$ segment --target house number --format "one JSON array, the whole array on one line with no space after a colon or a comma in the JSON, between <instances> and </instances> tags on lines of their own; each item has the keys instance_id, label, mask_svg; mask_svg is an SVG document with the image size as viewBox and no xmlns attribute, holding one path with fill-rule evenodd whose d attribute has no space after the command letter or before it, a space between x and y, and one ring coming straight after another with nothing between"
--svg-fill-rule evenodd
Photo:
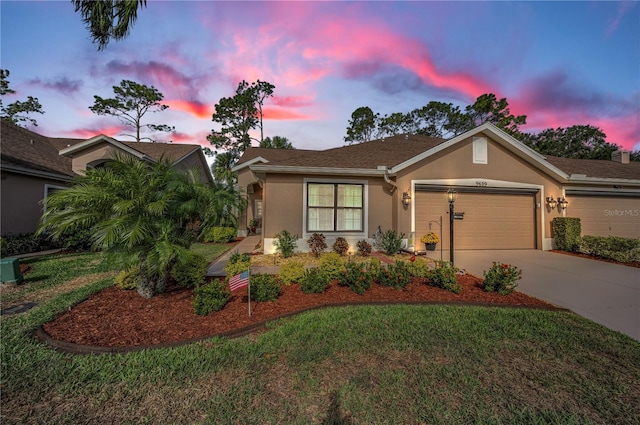
<instances>
[{"instance_id":1,"label":"house number","mask_svg":"<svg viewBox=\"0 0 640 425\"><path fill-rule=\"evenodd\" d=\"M479 187L487 187L488 185L489 184L485 181L476 181L476 186Z\"/></svg>"}]
</instances>

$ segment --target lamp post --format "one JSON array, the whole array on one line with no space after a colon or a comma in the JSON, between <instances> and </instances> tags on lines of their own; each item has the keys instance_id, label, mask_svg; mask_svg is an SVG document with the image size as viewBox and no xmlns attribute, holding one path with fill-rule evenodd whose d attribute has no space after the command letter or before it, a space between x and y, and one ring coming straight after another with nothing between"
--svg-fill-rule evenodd
<instances>
[{"instance_id":1,"label":"lamp post","mask_svg":"<svg viewBox=\"0 0 640 425\"><path fill-rule=\"evenodd\" d=\"M447 193L449 204L450 228L450 261L453 266L454 260L454 205L456 198L456 193L453 189L449 189Z\"/></svg>"}]
</instances>

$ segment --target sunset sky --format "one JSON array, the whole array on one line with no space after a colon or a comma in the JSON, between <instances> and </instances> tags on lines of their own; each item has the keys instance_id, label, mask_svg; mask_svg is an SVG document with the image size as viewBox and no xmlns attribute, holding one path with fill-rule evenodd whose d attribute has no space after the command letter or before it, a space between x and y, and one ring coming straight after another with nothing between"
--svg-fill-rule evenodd
<instances>
[{"instance_id":1,"label":"sunset sky","mask_svg":"<svg viewBox=\"0 0 640 425\"><path fill-rule=\"evenodd\" d=\"M206 135L218 126L210 119L219 98L233 95L239 81L265 80L275 85L275 96L265 104L265 136L286 136L296 148L319 149L342 146L351 112L364 105L381 114L412 111L434 100L466 106L488 91L508 99L512 113L528 115L525 130L536 131L551 127L591 124L600 127L608 136L607 140L629 149L640 149L640 3L634 2L257 2L161 1L148 0L126 41L113 42L99 53L70 1L4 1L0 2L1 22L1 68L11 70L9 81L17 94L4 100L5 104L30 95L38 98L47 113L35 116L39 125L34 130L47 136L89 138L102 133L118 138L123 129L116 118L95 115L87 108L93 104L93 96L113 97L112 87L125 78L156 87L165 95L166 111L145 116L147 122L175 125L176 132L158 139L207 145Z\"/></svg>"}]
</instances>

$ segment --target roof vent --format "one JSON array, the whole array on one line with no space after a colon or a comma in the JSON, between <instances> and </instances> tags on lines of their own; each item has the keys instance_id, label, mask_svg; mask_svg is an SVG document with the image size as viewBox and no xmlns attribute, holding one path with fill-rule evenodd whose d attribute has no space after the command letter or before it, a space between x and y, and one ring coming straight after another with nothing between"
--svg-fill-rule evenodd
<instances>
[{"instance_id":1,"label":"roof vent","mask_svg":"<svg viewBox=\"0 0 640 425\"><path fill-rule=\"evenodd\" d=\"M408 134L405 134L405 140L408 140Z\"/></svg>"},{"instance_id":2,"label":"roof vent","mask_svg":"<svg viewBox=\"0 0 640 425\"><path fill-rule=\"evenodd\" d=\"M30 139L30 144L32 144L33 146L34 142L33 139Z\"/></svg>"},{"instance_id":3,"label":"roof vent","mask_svg":"<svg viewBox=\"0 0 640 425\"><path fill-rule=\"evenodd\" d=\"M624 164L628 164L630 161L630 155L629 151L623 150L617 150L612 153L611 159L612 161Z\"/></svg>"}]
</instances>

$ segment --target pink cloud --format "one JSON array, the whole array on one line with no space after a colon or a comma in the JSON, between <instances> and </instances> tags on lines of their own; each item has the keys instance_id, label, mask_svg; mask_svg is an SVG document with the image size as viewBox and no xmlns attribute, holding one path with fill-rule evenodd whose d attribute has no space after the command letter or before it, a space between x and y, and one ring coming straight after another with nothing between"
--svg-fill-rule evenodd
<instances>
[{"instance_id":1,"label":"pink cloud","mask_svg":"<svg viewBox=\"0 0 640 425\"><path fill-rule=\"evenodd\" d=\"M119 134L123 133L124 127L120 126L103 126L99 127L92 127L78 128L67 131L65 133L67 137L75 138L88 139L92 138L101 134L112 137L117 139Z\"/></svg>"},{"instance_id":2,"label":"pink cloud","mask_svg":"<svg viewBox=\"0 0 640 425\"><path fill-rule=\"evenodd\" d=\"M270 103L278 106L293 107L297 107L310 106L314 104L314 98L311 96L280 96L274 95L269 101Z\"/></svg>"},{"instance_id":3,"label":"pink cloud","mask_svg":"<svg viewBox=\"0 0 640 425\"><path fill-rule=\"evenodd\" d=\"M284 109L265 106L263 110L263 118L266 120L303 120L310 119L310 117L290 110Z\"/></svg>"},{"instance_id":4,"label":"pink cloud","mask_svg":"<svg viewBox=\"0 0 640 425\"><path fill-rule=\"evenodd\" d=\"M214 107L197 101L193 101L178 99L173 99L171 100L164 100L163 103L167 105L171 108L181 111L186 112L199 118L208 118L210 119L214 111Z\"/></svg>"}]
</instances>

